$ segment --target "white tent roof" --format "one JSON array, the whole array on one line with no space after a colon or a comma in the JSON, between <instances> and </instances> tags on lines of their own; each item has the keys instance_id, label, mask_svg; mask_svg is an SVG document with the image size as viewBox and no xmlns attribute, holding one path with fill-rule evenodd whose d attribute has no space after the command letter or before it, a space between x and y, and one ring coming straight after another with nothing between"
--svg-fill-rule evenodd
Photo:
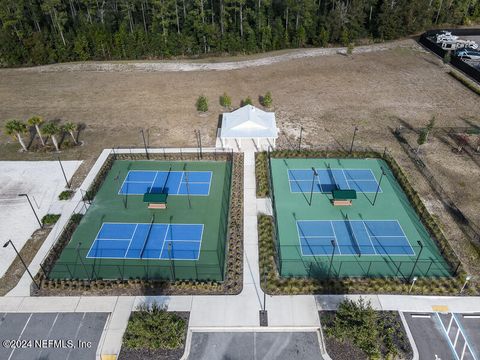
<instances>
[{"instance_id":1,"label":"white tent roof","mask_svg":"<svg viewBox=\"0 0 480 360\"><path fill-rule=\"evenodd\" d=\"M222 138L278 138L278 131L276 125L275 114L272 112L266 112L251 105L246 105L230 113L223 113L222 124L220 136Z\"/></svg>"}]
</instances>

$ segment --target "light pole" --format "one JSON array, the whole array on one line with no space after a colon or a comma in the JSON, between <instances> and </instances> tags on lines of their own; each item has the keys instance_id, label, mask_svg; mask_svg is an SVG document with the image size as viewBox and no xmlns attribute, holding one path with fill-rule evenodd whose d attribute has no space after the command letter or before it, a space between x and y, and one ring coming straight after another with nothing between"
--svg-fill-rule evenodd
<instances>
[{"instance_id":1,"label":"light pole","mask_svg":"<svg viewBox=\"0 0 480 360\"><path fill-rule=\"evenodd\" d=\"M412 290L414 285L417 280L417 279L416 275L414 278L413 276L411 287L410 287L408 292L409 294Z\"/></svg>"},{"instance_id":2,"label":"light pole","mask_svg":"<svg viewBox=\"0 0 480 360\"><path fill-rule=\"evenodd\" d=\"M38 283L35 280L28 268L25 262L18 251L15 246L11 240L8 240L3 246L3 248L6 248L9 244L12 245L13 248L17 255L21 261L27 272L31 278L33 282L36 285L37 289L40 289L40 287Z\"/></svg>"},{"instance_id":3,"label":"light pole","mask_svg":"<svg viewBox=\"0 0 480 360\"><path fill-rule=\"evenodd\" d=\"M313 175L311 188L310 197L309 206L313 205L312 204L313 190L316 176L318 176L318 174L315 169L315 168L312 167Z\"/></svg>"},{"instance_id":4,"label":"light pole","mask_svg":"<svg viewBox=\"0 0 480 360\"><path fill-rule=\"evenodd\" d=\"M303 131L304 130L303 127L300 127L300 132L299 141L298 150L301 150L301 146Z\"/></svg>"},{"instance_id":5,"label":"light pole","mask_svg":"<svg viewBox=\"0 0 480 360\"><path fill-rule=\"evenodd\" d=\"M355 126L352 140L350 149L350 153L352 153L353 149L354 142L356 134L358 130L358 128L359 127Z\"/></svg>"},{"instance_id":6,"label":"light pole","mask_svg":"<svg viewBox=\"0 0 480 360\"><path fill-rule=\"evenodd\" d=\"M460 291L460 293L462 293L466 286L469 281L471 280L472 276L466 276L465 282L464 283Z\"/></svg>"},{"instance_id":7,"label":"light pole","mask_svg":"<svg viewBox=\"0 0 480 360\"><path fill-rule=\"evenodd\" d=\"M383 176L386 176L386 174L383 168L383 167L381 168L382 172L381 176L379 180L379 181L375 195L374 200L372 206L374 206L375 205L378 194L378 193L380 189L381 182L383 178Z\"/></svg>"},{"instance_id":8,"label":"light pole","mask_svg":"<svg viewBox=\"0 0 480 360\"><path fill-rule=\"evenodd\" d=\"M142 129L140 130L142 135L144 146L145 151L147 159L149 160L149 154L147 149L146 138L145 140L144 130Z\"/></svg>"},{"instance_id":9,"label":"light pole","mask_svg":"<svg viewBox=\"0 0 480 360\"><path fill-rule=\"evenodd\" d=\"M419 241L417 241L418 245L420 246L420 250L418 255L413 266L412 271L409 277L409 279L412 279L416 266L423 250L423 244Z\"/></svg>"},{"instance_id":10,"label":"light pole","mask_svg":"<svg viewBox=\"0 0 480 360\"><path fill-rule=\"evenodd\" d=\"M70 189L71 187L71 185L68 180L63 167L60 157L58 155L58 161L60 165L62 172L63 175L66 182L67 188Z\"/></svg>"},{"instance_id":11,"label":"light pole","mask_svg":"<svg viewBox=\"0 0 480 360\"><path fill-rule=\"evenodd\" d=\"M29 194L23 193L22 194L18 194L19 197L26 197L31 208L35 216L35 217L41 228L43 228L43 225L40 220L32 204L28 195Z\"/></svg>"},{"instance_id":12,"label":"light pole","mask_svg":"<svg viewBox=\"0 0 480 360\"><path fill-rule=\"evenodd\" d=\"M331 240L332 250L331 258L330 263L328 274L328 278L330 278L331 271L333 263L334 256L335 250L335 240Z\"/></svg>"}]
</instances>

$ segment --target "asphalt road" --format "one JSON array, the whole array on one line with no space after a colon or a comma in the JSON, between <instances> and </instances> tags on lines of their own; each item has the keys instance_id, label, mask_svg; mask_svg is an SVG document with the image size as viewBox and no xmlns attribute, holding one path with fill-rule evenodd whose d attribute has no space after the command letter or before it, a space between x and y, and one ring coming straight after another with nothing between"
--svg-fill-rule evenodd
<instances>
[{"instance_id":1,"label":"asphalt road","mask_svg":"<svg viewBox=\"0 0 480 360\"><path fill-rule=\"evenodd\" d=\"M405 318L409 327L419 353L419 360L453 360L461 358L464 360L471 360L480 359L478 349L478 345L480 342L480 318L469 318L462 314L455 314L455 318L452 320L452 314L443 314L427 313L423 314L411 313L405 313ZM466 346L467 341L471 348Z\"/></svg>"},{"instance_id":2,"label":"asphalt road","mask_svg":"<svg viewBox=\"0 0 480 360\"><path fill-rule=\"evenodd\" d=\"M0 313L0 359L11 360L54 360L95 359L97 348L109 313Z\"/></svg>"},{"instance_id":3,"label":"asphalt road","mask_svg":"<svg viewBox=\"0 0 480 360\"><path fill-rule=\"evenodd\" d=\"M241 360L284 360L317 360L322 359L319 346L318 338L316 332L194 332L192 335L192 342L188 359L193 360Z\"/></svg>"}]
</instances>

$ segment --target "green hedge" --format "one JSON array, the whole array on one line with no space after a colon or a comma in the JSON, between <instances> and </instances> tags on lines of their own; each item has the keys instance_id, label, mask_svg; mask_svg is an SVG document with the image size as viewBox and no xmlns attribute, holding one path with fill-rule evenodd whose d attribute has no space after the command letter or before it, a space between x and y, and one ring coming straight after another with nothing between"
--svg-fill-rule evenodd
<instances>
[{"instance_id":1,"label":"green hedge","mask_svg":"<svg viewBox=\"0 0 480 360\"><path fill-rule=\"evenodd\" d=\"M268 169L267 152L262 152L260 153L256 153L255 162L256 186L256 196L261 198L269 196L270 192L268 180Z\"/></svg>"}]
</instances>

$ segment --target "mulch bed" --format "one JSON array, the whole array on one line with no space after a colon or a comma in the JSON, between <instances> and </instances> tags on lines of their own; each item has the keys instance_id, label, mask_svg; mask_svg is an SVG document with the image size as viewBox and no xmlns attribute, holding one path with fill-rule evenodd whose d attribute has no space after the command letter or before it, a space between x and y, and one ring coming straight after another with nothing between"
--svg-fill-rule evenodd
<instances>
[{"instance_id":1,"label":"mulch bed","mask_svg":"<svg viewBox=\"0 0 480 360\"><path fill-rule=\"evenodd\" d=\"M185 351L185 343L188 330L189 312L173 312L185 320L187 323L183 345L181 348L168 350L162 349L157 349L153 350L149 349L127 349L123 346L118 358L120 360L175 360L180 359L183 355Z\"/></svg>"}]
</instances>

